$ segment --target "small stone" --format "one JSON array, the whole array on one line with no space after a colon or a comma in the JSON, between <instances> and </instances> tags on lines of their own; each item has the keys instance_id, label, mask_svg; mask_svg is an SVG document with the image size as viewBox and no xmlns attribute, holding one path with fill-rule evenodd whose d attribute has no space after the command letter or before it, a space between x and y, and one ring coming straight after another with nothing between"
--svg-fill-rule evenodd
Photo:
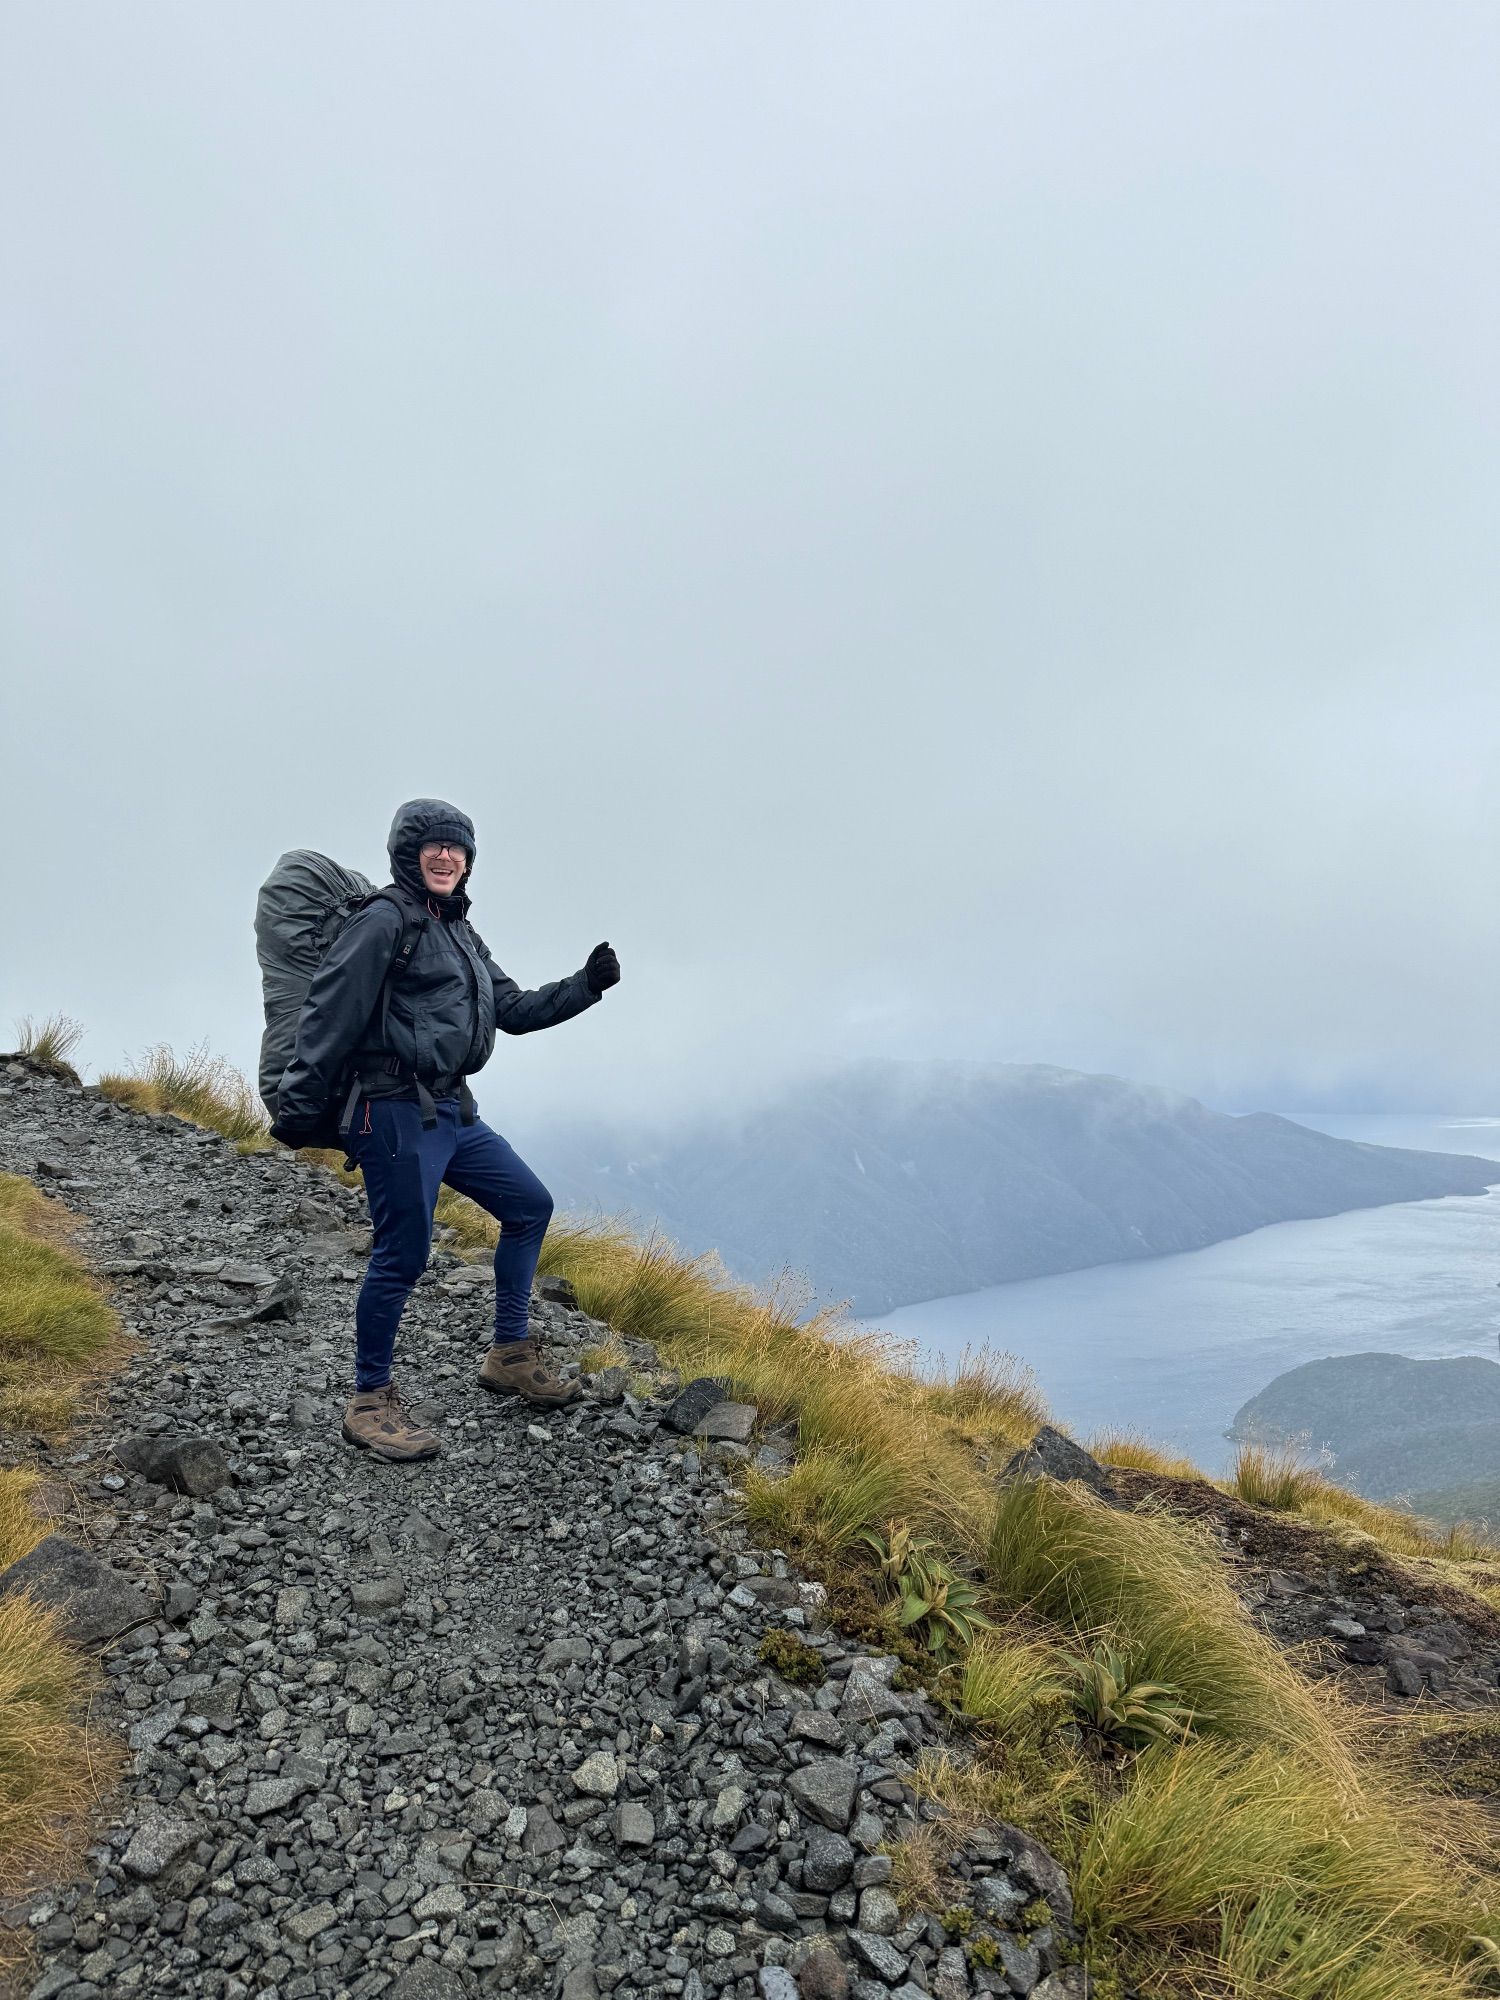
<instances>
[{"instance_id":1,"label":"small stone","mask_svg":"<svg viewBox=\"0 0 1500 2000\"><path fill-rule=\"evenodd\" d=\"M710 1825L713 1831L720 1834L732 1831L737 1825L747 1802L747 1795L743 1789L731 1784L723 1787L716 1799L710 1815Z\"/></svg>"},{"instance_id":2,"label":"small stone","mask_svg":"<svg viewBox=\"0 0 1500 2000\"><path fill-rule=\"evenodd\" d=\"M587 1795L603 1799L613 1798L620 1784L621 1772L619 1762L613 1753L602 1750L592 1754L572 1775L572 1781L577 1790Z\"/></svg>"},{"instance_id":3,"label":"small stone","mask_svg":"<svg viewBox=\"0 0 1500 2000\"><path fill-rule=\"evenodd\" d=\"M843 1747L844 1731L838 1719L829 1712L818 1710L806 1710L792 1715L791 1732L794 1739L812 1742L831 1748Z\"/></svg>"},{"instance_id":4,"label":"small stone","mask_svg":"<svg viewBox=\"0 0 1500 2000\"><path fill-rule=\"evenodd\" d=\"M436 1886L413 1907L413 1914L420 1922L431 1918L442 1918L460 1916L466 1907L464 1896L454 1884Z\"/></svg>"},{"instance_id":5,"label":"small stone","mask_svg":"<svg viewBox=\"0 0 1500 2000\"><path fill-rule=\"evenodd\" d=\"M721 1400L709 1409L694 1427L694 1434L702 1438L743 1444L749 1440L758 1416L757 1406Z\"/></svg>"},{"instance_id":6,"label":"small stone","mask_svg":"<svg viewBox=\"0 0 1500 2000\"><path fill-rule=\"evenodd\" d=\"M847 1934L848 1942L862 1961L880 1978L893 1985L906 1977L907 1960L887 1938L852 1928Z\"/></svg>"},{"instance_id":7,"label":"small stone","mask_svg":"<svg viewBox=\"0 0 1500 2000\"><path fill-rule=\"evenodd\" d=\"M714 1927L709 1930L704 1939L704 1948L710 1957L724 1959L732 1957L736 1950L736 1941L732 1933L721 1927Z\"/></svg>"},{"instance_id":8,"label":"small stone","mask_svg":"<svg viewBox=\"0 0 1500 2000\"><path fill-rule=\"evenodd\" d=\"M859 1778L858 1769L852 1764L838 1759L824 1759L800 1768L792 1774L788 1789L798 1808L831 1830L842 1831L849 1827Z\"/></svg>"},{"instance_id":9,"label":"small stone","mask_svg":"<svg viewBox=\"0 0 1500 2000\"><path fill-rule=\"evenodd\" d=\"M855 1862L854 1848L843 1835L819 1826L812 1830L804 1855L803 1878L808 1890L828 1895L849 1881Z\"/></svg>"},{"instance_id":10,"label":"small stone","mask_svg":"<svg viewBox=\"0 0 1500 2000\"><path fill-rule=\"evenodd\" d=\"M294 1912L283 1920L283 1927L288 1934L300 1943L307 1944L338 1922L337 1913L331 1903L323 1901L306 1909Z\"/></svg>"},{"instance_id":11,"label":"small stone","mask_svg":"<svg viewBox=\"0 0 1500 2000\"><path fill-rule=\"evenodd\" d=\"M231 1476L228 1460L222 1448L212 1439L193 1435L134 1436L122 1440L113 1448L117 1461L154 1483L197 1497L205 1497L228 1483Z\"/></svg>"},{"instance_id":12,"label":"small stone","mask_svg":"<svg viewBox=\"0 0 1500 2000\"><path fill-rule=\"evenodd\" d=\"M468 1989L455 1970L428 1959L419 1959L400 1975L387 1990L382 2000L467 2000Z\"/></svg>"},{"instance_id":13,"label":"small stone","mask_svg":"<svg viewBox=\"0 0 1500 2000\"><path fill-rule=\"evenodd\" d=\"M528 1854L539 1856L554 1852L566 1845L565 1837L545 1808L536 1805L529 1809L523 1847Z\"/></svg>"},{"instance_id":14,"label":"small stone","mask_svg":"<svg viewBox=\"0 0 1500 2000\"><path fill-rule=\"evenodd\" d=\"M568 1635L551 1640L543 1650L539 1664L542 1671L554 1671L572 1665L587 1665L592 1657L592 1650L589 1641L580 1635Z\"/></svg>"},{"instance_id":15,"label":"small stone","mask_svg":"<svg viewBox=\"0 0 1500 2000\"><path fill-rule=\"evenodd\" d=\"M1393 1694L1405 1698L1415 1698L1421 1695L1423 1688L1423 1676L1412 1660L1404 1655L1393 1653L1387 1662L1386 1677L1388 1687Z\"/></svg>"},{"instance_id":16,"label":"small stone","mask_svg":"<svg viewBox=\"0 0 1500 2000\"><path fill-rule=\"evenodd\" d=\"M800 2000L798 1983L784 1967L773 1965L764 1965L757 1973L757 1983L760 2000Z\"/></svg>"},{"instance_id":17,"label":"small stone","mask_svg":"<svg viewBox=\"0 0 1500 2000\"><path fill-rule=\"evenodd\" d=\"M122 1857L121 1864L125 1871L141 1880L152 1880L171 1866L199 1837L198 1827L179 1816L151 1812L136 1828Z\"/></svg>"},{"instance_id":18,"label":"small stone","mask_svg":"<svg viewBox=\"0 0 1500 2000\"><path fill-rule=\"evenodd\" d=\"M200 1602L200 1594L192 1585L182 1581L175 1581L168 1586L163 1605L163 1615L169 1622L179 1623L191 1615Z\"/></svg>"},{"instance_id":19,"label":"small stone","mask_svg":"<svg viewBox=\"0 0 1500 2000\"><path fill-rule=\"evenodd\" d=\"M405 1595L405 1582L399 1575L387 1574L352 1582L350 1587L351 1601L356 1611L375 1611L394 1608L400 1605Z\"/></svg>"},{"instance_id":20,"label":"small stone","mask_svg":"<svg viewBox=\"0 0 1500 2000\"><path fill-rule=\"evenodd\" d=\"M305 1623L312 1604L312 1594L310 1589L304 1586L288 1586L278 1592L275 1611L275 1622L278 1627L295 1627Z\"/></svg>"},{"instance_id":21,"label":"small stone","mask_svg":"<svg viewBox=\"0 0 1500 2000\"><path fill-rule=\"evenodd\" d=\"M612 1821L615 1840L622 1846L649 1848L655 1840L655 1822L650 1810L638 1804L626 1803L617 1808Z\"/></svg>"},{"instance_id":22,"label":"small stone","mask_svg":"<svg viewBox=\"0 0 1500 2000\"><path fill-rule=\"evenodd\" d=\"M1327 1629L1334 1636L1348 1640L1355 1640L1365 1637L1367 1628L1353 1617L1335 1616L1327 1619Z\"/></svg>"},{"instance_id":23,"label":"small stone","mask_svg":"<svg viewBox=\"0 0 1500 2000\"><path fill-rule=\"evenodd\" d=\"M892 1936L900 1926L900 1910L895 1898L888 1889L881 1886L872 1886L864 1889L860 1895L858 1907L858 1923L861 1930L882 1936Z\"/></svg>"},{"instance_id":24,"label":"small stone","mask_svg":"<svg viewBox=\"0 0 1500 2000\"><path fill-rule=\"evenodd\" d=\"M552 1432L539 1423L532 1423L527 1425L526 1434L527 1438L534 1443L541 1444L550 1444L553 1440Z\"/></svg>"},{"instance_id":25,"label":"small stone","mask_svg":"<svg viewBox=\"0 0 1500 2000\"><path fill-rule=\"evenodd\" d=\"M511 1808L507 1815L504 1826L504 1837L507 1842L519 1841L527 1834L528 1824L528 1813L524 1807L516 1806Z\"/></svg>"}]
</instances>

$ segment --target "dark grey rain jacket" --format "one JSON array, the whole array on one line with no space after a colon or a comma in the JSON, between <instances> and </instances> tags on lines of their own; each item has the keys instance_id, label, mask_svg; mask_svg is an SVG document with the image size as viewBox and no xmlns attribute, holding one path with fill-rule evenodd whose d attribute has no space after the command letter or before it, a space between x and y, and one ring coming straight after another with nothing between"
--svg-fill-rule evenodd
<instances>
[{"instance_id":1,"label":"dark grey rain jacket","mask_svg":"<svg viewBox=\"0 0 1500 2000\"><path fill-rule=\"evenodd\" d=\"M468 921L468 885L476 852L473 822L443 801L421 799L399 807L387 838L397 902L381 896L356 913L337 936L315 973L299 1018L294 1054L277 1094L278 1123L291 1127L312 1126L334 1111L356 1075L369 1095L414 1097L417 1081L434 1094L451 1093L489 1060L498 1031L517 1035L560 1024L598 1001L581 970L534 990L524 990L498 967ZM457 894L434 897L420 878L419 848L427 840L463 841L470 861ZM424 922L407 967L386 982L408 917Z\"/></svg>"}]
</instances>

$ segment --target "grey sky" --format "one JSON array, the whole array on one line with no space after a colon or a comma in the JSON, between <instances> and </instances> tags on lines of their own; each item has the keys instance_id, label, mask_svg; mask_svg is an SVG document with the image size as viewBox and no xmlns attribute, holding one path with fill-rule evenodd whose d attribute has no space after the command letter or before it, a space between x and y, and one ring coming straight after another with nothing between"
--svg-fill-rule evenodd
<instances>
[{"instance_id":1,"label":"grey sky","mask_svg":"<svg viewBox=\"0 0 1500 2000\"><path fill-rule=\"evenodd\" d=\"M419 792L451 796L479 823L475 919L501 964L529 984L569 971L606 935L621 953L625 983L580 1024L500 1050L481 1101L499 1123L590 1104L641 1117L848 1051L1053 1060L1188 1086L1219 1100L1500 1104L1496 611L1500 8L1483 4L717 5L60 6L11 2L0 43L5 813L21 848L0 889L0 1019L60 1007L84 1019L95 1068L155 1040L208 1040L252 1070L260 1007L249 922L256 885L284 847L310 844L376 872L391 808Z\"/></svg>"}]
</instances>

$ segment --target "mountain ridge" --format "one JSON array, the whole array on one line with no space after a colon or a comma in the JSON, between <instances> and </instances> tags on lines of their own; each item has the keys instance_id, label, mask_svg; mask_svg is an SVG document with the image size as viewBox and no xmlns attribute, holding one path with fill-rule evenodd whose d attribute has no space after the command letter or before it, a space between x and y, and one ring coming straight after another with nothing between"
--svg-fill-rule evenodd
<instances>
[{"instance_id":1,"label":"mountain ridge","mask_svg":"<svg viewBox=\"0 0 1500 2000\"><path fill-rule=\"evenodd\" d=\"M603 1126L539 1135L529 1150L563 1206L626 1211L695 1250L716 1247L734 1273L762 1283L788 1267L807 1273L817 1293L845 1298L863 1314L1009 1281L1197 1248L1276 1222L1319 1217L1386 1203L1481 1192L1500 1180L1500 1166L1470 1156L1411 1152L1330 1137L1270 1112L1229 1115L1163 1087L1051 1066L864 1059L798 1083L755 1110L711 1116L626 1146Z\"/></svg>"}]
</instances>

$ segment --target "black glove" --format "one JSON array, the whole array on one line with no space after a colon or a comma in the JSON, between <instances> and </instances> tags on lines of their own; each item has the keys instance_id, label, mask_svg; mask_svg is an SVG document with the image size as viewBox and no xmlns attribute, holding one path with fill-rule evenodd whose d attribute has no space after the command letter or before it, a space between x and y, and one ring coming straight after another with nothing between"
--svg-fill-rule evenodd
<instances>
[{"instance_id":1,"label":"black glove","mask_svg":"<svg viewBox=\"0 0 1500 2000\"><path fill-rule=\"evenodd\" d=\"M597 945L590 954L584 969L586 983L595 994L599 994L618 983L621 976L619 960L606 940Z\"/></svg>"}]
</instances>

